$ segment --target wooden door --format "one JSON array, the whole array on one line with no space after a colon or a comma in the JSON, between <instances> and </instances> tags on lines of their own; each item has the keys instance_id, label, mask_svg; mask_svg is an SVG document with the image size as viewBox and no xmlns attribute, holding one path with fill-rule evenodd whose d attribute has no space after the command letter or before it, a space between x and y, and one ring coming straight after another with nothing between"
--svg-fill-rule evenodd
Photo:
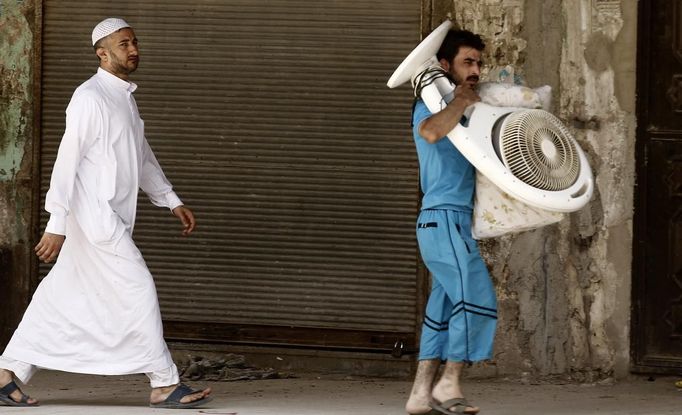
<instances>
[{"instance_id":1,"label":"wooden door","mask_svg":"<svg viewBox=\"0 0 682 415\"><path fill-rule=\"evenodd\" d=\"M637 173L633 283L633 347L634 367L635 371L678 373L682 370L682 0L649 0L640 2L639 18L638 71L638 110Z\"/></svg>"}]
</instances>

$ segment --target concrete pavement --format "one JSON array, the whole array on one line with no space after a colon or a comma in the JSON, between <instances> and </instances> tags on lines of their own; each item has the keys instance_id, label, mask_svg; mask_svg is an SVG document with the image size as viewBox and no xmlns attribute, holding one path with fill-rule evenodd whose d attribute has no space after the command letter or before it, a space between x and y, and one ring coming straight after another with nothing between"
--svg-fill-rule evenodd
<instances>
[{"instance_id":1,"label":"concrete pavement","mask_svg":"<svg viewBox=\"0 0 682 415\"><path fill-rule=\"evenodd\" d=\"M213 388L215 399L205 408L180 411L185 414L243 415L287 414L296 415L404 415L403 406L411 385L408 381L397 380L306 376L301 378L235 382L221 382L208 384ZM594 414L617 415L633 414L648 415L682 414L682 390L675 388L673 378L660 377L652 381L645 377L633 377L613 384L531 384L519 380L499 379L484 380L474 379L467 381L465 386L469 399L482 408L481 415L539 415L551 414L590 415ZM146 376L98 376L69 374L43 370L37 374L24 391L40 400L42 405L37 408L9 408L0 406L0 414L65 415L126 415L179 413L171 410L153 409L146 406L149 391Z\"/></svg>"}]
</instances>

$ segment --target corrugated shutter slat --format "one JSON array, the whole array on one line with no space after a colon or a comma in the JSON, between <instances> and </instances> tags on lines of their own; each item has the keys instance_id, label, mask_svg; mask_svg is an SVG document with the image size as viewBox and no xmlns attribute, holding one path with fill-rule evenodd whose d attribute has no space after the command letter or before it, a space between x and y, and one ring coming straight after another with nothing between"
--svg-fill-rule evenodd
<instances>
[{"instance_id":1,"label":"corrugated shutter slat","mask_svg":"<svg viewBox=\"0 0 682 415\"><path fill-rule=\"evenodd\" d=\"M44 5L42 156L42 191L44 196L64 124L64 110L74 89L96 71L97 62L88 41L93 25L106 16L123 16L134 26L141 48L140 69L131 77L140 87L135 94L152 148L183 201L194 210L200 226L191 238L179 238L179 224L164 210L152 206L142 194L134 236L156 280L164 320L414 333L417 267L414 222L418 204L417 163L409 133L410 98L408 89L390 90L384 85L390 73L419 39L419 1L246 1L103 1L47 0Z\"/></svg>"}]
</instances>

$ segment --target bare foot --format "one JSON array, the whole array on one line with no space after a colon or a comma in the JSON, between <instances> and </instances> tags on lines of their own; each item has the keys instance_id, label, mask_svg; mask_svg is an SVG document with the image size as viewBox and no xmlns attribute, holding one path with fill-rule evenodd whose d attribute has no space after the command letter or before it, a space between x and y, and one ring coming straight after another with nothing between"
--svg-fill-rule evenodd
<instances>
[{"instance_id":1,"label":"bare foot","mask_svg":"<svg viewBox=\"0 0 682 415\"><path fill-rule=\"evenodd\" d=\"M12 372L4 369L0 369L0 389L6 386L13 381L13 376ZM18 403L21 402L23 395L19 389L9 394L9 398ZM33 398L28 397L27 403L30 405L37 405L39 401Z\"/></svg>"},{"instance_id":2,"label":"bare foot","mask_svg":"<svg viewBox=\"0 0 682 415\"><path fill-rule=\"evenodd\" d=\"M431 398L431 391L434 379L440 365L440 360L436 359L426 359L419 361L412 388L407 402L405 406L407 413L412 415L427 414L432 411L429 405Z\"/></svg>"},{"instance_id":3,"label":"bare foot","mask_svg":"<svg viewBox=\"0 0 682 415\"><path fill-rule=\"evenodd\" d=\"M441 377L431 392L433 400L440 404L452 399L463 399L463 393L461 389L460 382L461 373L464 366L463 362L448 361ZM472 415L477 414L480 410L480 408L466 404L468 405L463 410L464 414ZM446 408L450 411L456 411L457 407L462 411L462 405L455 405Z\"/></svg>"},{"instance_id":4,"label":"bare foot","mask_svg":"<svg viewBox=\"0 0 682 415\"><path fill-rule=\"evenodd\" d=\"M166 400L171 393L176 389L178 385L172 385L172 386L157 388L153 388L150 397L150 404L157 404L162 402ZM210 387L209 387L195 393L187 395L182 397L180 401L182 403L190 403L204 398L210 395L212 391Z\"/></svg>"},{"instance_id":5,"label":"bare foot","mask_svg":"<svg viewBox=\"0 0 682 415\"><path fill-rule=\"evenodd\" d=\"M413 391L408 400L406 404L405 409L408 414L414 415L421 414L425 414L431 411L429 404L430 398L430 394L418 394Z\"/></svg>"}]
</instances>

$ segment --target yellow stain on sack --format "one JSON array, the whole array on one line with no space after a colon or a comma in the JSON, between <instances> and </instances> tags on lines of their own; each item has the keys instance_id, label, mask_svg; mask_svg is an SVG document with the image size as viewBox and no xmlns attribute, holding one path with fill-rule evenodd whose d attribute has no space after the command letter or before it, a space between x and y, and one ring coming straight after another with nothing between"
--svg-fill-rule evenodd
<instances>
[{"instance_id":1,"label":"yellow stain on sack","mask_svg":"<svg viewBox=\"0 0 682 415\"><path fill-rule=\"evenodd\" d=\"M492 213L487 210L485 210L482 216L484 221L491 224L495 224L498 222L497 221Z\"/></svg>"}]
</instances>

